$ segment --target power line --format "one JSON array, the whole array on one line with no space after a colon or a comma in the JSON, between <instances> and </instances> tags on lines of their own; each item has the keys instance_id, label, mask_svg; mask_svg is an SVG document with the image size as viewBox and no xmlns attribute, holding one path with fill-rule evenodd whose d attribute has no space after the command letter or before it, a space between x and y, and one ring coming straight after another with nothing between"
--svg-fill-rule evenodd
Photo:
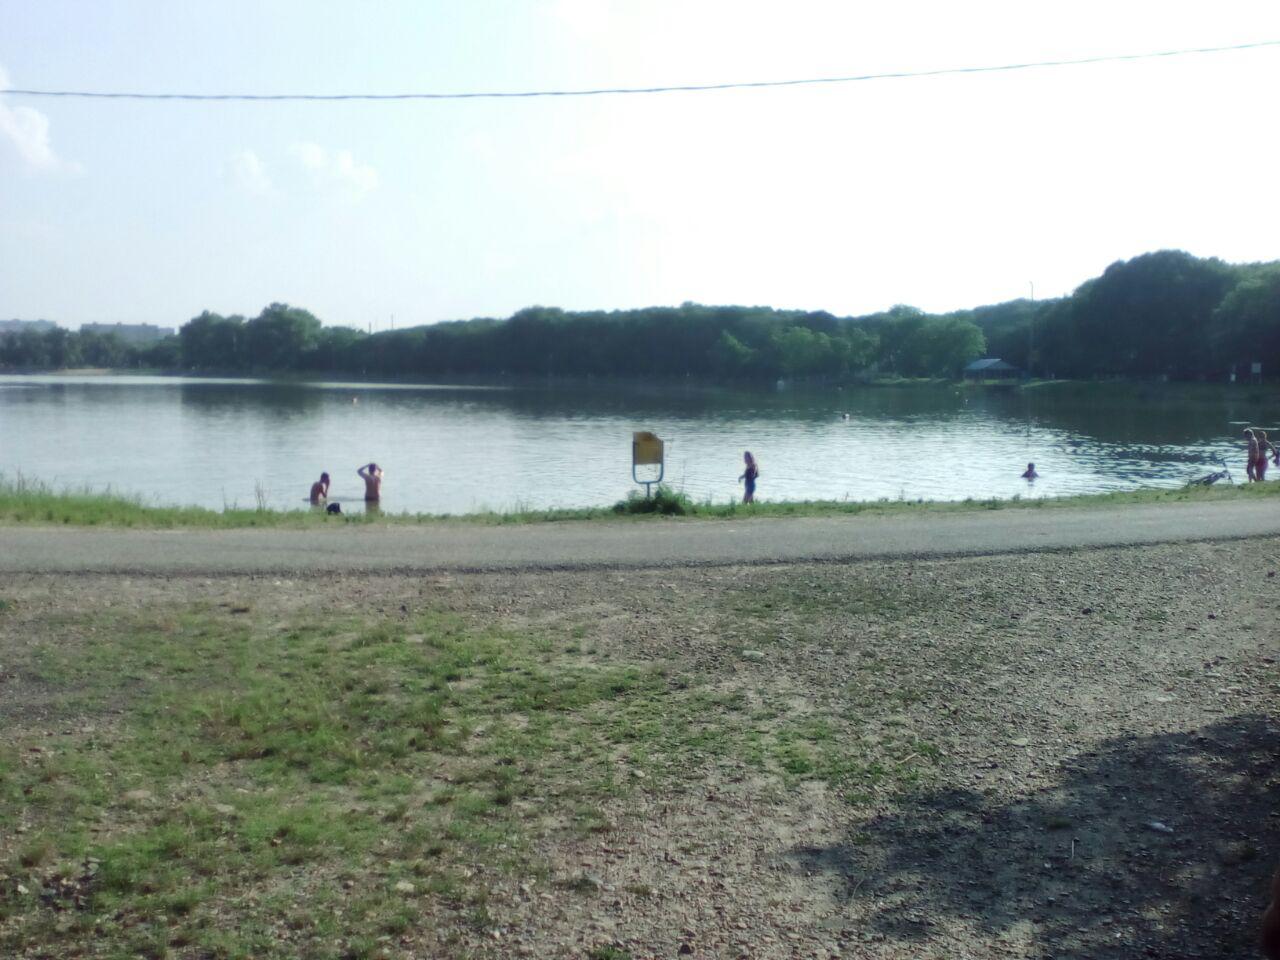
<instances>
[{"instance_id":1,"label":"power line","mask_svg":"<svg viewBox=\"0 0 1280 960\"><path fill-rule=\"evenodd\" d=\"M0 95L70 98L203 101L375 101L505 99L650 94L789 87L1000 72L1175 57L1196 54L1210 54L1280 46L1280 39L1224 46L1179 49L1175 50L993 65L799 79L660 86L554 90L378 94L374 93L320 94L213 94L118 92L18 89L0 90Z\"/></svg>"}]
</instances>

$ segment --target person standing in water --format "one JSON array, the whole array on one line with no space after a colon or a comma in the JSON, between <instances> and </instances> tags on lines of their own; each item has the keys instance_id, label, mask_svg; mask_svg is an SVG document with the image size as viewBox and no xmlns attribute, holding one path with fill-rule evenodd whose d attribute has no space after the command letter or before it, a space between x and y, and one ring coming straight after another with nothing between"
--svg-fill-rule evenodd
<instances>
[{"instance_id":1,"label":"person standing in water","mask_svg":"<svg viewBox=\"0 0 1280 960\"><path fill-rule=\"evenodd\" d=\"M330 484L330 478L328 472L322 472L320 478L317 482L313 483L310 490L309 498L311 505L318 505L326 500L328 491Z\"/></svg>"},{"instance_id":2,"label":"person standing in water","mask_svg":"<svg viewBox=\"0 0 1280 960\"><path fill-rule=\"evenodd\" d=\"M1036 471L1034 461L1027 464L1027 468L1021 476L1022 479L1033 480L1037 479L1039 475Z\"/></svg>"},{"instance_id":3,"label":"person standing in water","mask_svg":"<svg viewBox=\"0 0 1280 960\"><path fill-rule=\"evenodd\" d=\"M380 499L380 492L383 475L383 471L376 463L370 462L369 464L358 469L357 473L365 481L365 503L378 503Z\"/></svg>"},{"instance_id":4,"label":"person standing in water","mask_svg":"<svg viewBox=\"0 0 1280 960\"><path fill-rule=\"evenodd\" d=\"M744 458L745 470L738 479L745 482L743 504L753 503L756 483L759 473L758 464L750 451L744 451Z\"/></svg>"},{"instance_id":5,"label":"person standing in water","mask_svg":"<svg viewBox=\"0 0 1280 960\"><path fill-rule=\"evenodd\" d=\"M1258 447L1258 454L1255 468L1256 480L1264 482L1269 460L1277 456L1277 448L1269 441L1265 430L1257 430L1256 434Z\"/></svg>"},{"instance_id":6,"label":"person standing in water","mask_svg":"<svg viewBox=\"0 0 1280 960\"><path fill-rule=\"evenodd\" d=\"M1256 468L1260 453L1260 448L1256 435L1252 429L1246 428L1243 433L1247 440L1247 463L1246 472L1249 481L1254 481L1258 479Z\"/></svg>"}]
</instances>

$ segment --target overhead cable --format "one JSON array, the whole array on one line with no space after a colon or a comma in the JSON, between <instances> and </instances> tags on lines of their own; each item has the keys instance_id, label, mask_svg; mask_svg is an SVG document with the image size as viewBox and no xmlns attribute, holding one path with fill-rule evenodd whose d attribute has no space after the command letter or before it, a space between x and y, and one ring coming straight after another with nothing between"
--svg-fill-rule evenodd
<instances>
[{"instance_id":1,"label":"overhead cable","mask_svg":"<svg viewBox=\"0 0 1280 960\"><path fill-rule=\"evenodd\" d=\"M63 98L119 99L155 101L380 101L502 99L651 94L790 87L1001 72L1186 56L1194 54L1211 54L1280 46L1280 39L1224 46L1192 48L1133 54L1108 55L1074 59L1047 60L1008 64L781 80L637 87L623 87L584 89L434 93L253 94L247 93L164 93L29 89L16 88L0 90L0 95Z\"/></svg>"}]
</instances>

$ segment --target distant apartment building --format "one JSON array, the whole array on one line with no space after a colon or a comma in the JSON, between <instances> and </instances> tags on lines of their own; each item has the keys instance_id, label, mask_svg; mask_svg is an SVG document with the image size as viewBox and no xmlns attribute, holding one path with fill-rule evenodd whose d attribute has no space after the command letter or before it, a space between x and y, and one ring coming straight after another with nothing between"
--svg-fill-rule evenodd
<instances>
[{"instance_id":1,"label":"distant apartment building","mask_svg":"<svg viewBox=\"0 0 1280 960\"><path fill-rule=\"evenodd\" d=\"M25 331L31 331L37 333L45 333L55 329L55 323L45 320L28 320L11 319L7 320L0 320L0 337L19 334Z\"/></svg>"},{"instance_id":2,"label":"distant apartment building","mask_svg":"<svg viewBox=\"0 0 1280 960\"><path fill-rule=\"evenodd\" d=\"M140 344L153 342L174 335L175 329L148 324L98 323L85 323L80 326L81 332L101 334L113 334L126 343Z\"/></svg>"}]
</instances>

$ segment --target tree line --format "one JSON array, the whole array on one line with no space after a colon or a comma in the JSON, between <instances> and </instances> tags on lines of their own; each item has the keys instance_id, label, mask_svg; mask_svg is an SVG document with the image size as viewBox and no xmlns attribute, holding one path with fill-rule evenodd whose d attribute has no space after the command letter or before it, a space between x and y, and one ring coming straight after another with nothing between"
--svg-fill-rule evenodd
<instances>
[{"instance_id":1,"label":"tree line","mask_svg":"<svg viewBox=\"0 0 1280 960\"><path fill-rule=\"evenodd\" d=\"M968 362L983 355L999 357L1039 377L1223 378L1232 368L1247 375L1250 363L1261 362L1265 374L1280 372L1280 263L1233 265L1176 251L1160 251L1116 263L1067 297L1036 302L1023 300L934 315L906 305L860 317L758 307L686 305L633 310L572 312L550 307L529 307L506 319L479 318L370 334L348 327L327 327L305 309L274 302L254 318L205 312L185 323L176 336L147 345L127 345L111 334L25 331L0 337L0 368L45 369L84 366L149 368L176 372L342 374L390 378L536 376L657 378L684 377L711 380L838 379L862 376L957 377Z\"/></svg>"},{"instance_id":2,"label":"tree line","mask_svg":"<svg viewBox=\"0 0 1280 960\"><path fill-rule=\"evenodd\" d=\"M133 347L110 335L75 333L59 329L46 334L28 332L0 339L0 365L24 370L81 366L146 367L198 373L249 373L348 374L385 377L458 376L462 377L529 376L733 379L838 378L873 370L906 376L951 377L985 348L982 333L973 323L901 307L858 324L826 313L685 304L679 307L606 312L570 312L548 307L527 307L506 320L476 319L368 334L349 327L326 327L307 310L275 302L251 319L205 312L184 324L176 337L143 347Z\"/></svg>"},{"instance_id":3,"label":"tree line","mask_svg":"<svg viewBox=\"0 0 1280 960\"><path fill-rule=\"evenodd\" d=\"M980 326L987 338L988 352L1037 376L1191 380L1248 377L1256 363L1265 377L1280 376L1280 262L1228 264L1216 258L1201 259L1181 251L1159 251L1112 264L1099 277L1086 281L1071 296L1039 302L1020 300L949 314Z\"/></svg>"}]
</instances>

